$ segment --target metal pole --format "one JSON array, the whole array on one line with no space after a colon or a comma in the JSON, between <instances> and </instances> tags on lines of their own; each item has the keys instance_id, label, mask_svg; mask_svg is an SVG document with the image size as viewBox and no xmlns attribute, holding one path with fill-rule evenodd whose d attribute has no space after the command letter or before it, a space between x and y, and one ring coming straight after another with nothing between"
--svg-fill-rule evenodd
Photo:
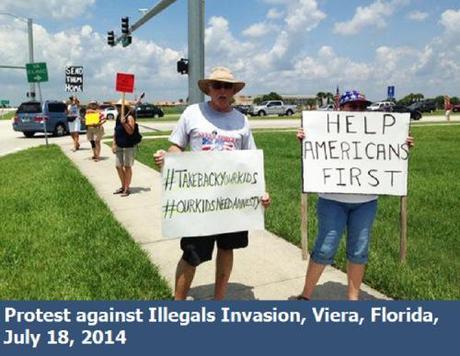
<instances>
[{"instance_id":1,"label":"metal pole","mask_svg":"<svg viewBox=\"0 0 460 356\"><path fill-rule=\"evenodd\" d=\"M199 89L197 84L198 80L204 78L204 5L204 0L188 0L188 47L189 69L189 104L199 103L204 101L204 94Z\"/></svg>"},{"instance_id":2,"label":"metal pole","mask_svg":"<svg viewBox=\"0 0 460 356\"><path fill-rule=\"evenodd\" d=\"M31 18L27 18L28 36L29 56L29 63L34 63L33 46L33 23ZM30 83L30 96L35 99L35 85L34 83Z\"/></svg>"}]
</instances>

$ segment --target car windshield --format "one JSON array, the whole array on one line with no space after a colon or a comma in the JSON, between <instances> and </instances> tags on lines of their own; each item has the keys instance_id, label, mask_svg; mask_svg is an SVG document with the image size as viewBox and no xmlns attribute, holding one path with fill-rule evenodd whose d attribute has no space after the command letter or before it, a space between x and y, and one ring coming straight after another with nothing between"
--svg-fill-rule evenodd
<instances>
[{"instance_id":1,"label":"car windshield","mask_svg":"<svg viewBox=\"0 0 460 356\"><path fill-rule=\"evenodd\" d=\"M267 105L267 101L265 101L261 103L258 105L265 106Z\"/></svg>"},{"instance_id":2,"label":"car windshield","mask_svg":"<svg viewBox=\"0 0 460 356\"><path fill-rule=\"evenodd\" d=\"M36 102L38 103L22 103L19 107L17 111L19 113L40 113L41 111L41 107L40 103Z\"/></svg>"}]
</instances>

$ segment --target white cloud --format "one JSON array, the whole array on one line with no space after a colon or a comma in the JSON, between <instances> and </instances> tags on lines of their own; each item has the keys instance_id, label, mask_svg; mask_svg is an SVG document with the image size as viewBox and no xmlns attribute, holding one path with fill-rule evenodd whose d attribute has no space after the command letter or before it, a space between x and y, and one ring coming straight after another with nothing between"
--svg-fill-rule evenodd
<instances>
[{"instance_id":1,"label":"white cloud","mask_svg":"<svg viewBox=\"0 0 460 356\"><path fill-rule=\"evenodd\" d=\"M334 32L341 35L353 35L358 33L365 28L374 26L378 28L382 28L386 26L386 18L392 15L395 10L407 3L405 0L394 0L390 2L386 2L382 0L378 0L368 6L362 7L363 6L358 6L354 15L350 21L343 22L339 22L334 25Z\"/></svg>"},{"instance_id":2,"label":"white cloud","mask_svg":"<svg viewBox=\"0 0 460 356\"><path fill-rule=\"evenodd\" d=\"M429 14L426 12L424 12L416 10L409 13L408 13L407 17L411 20L419 22L421 22L428 18Z\"/></svg>"},{"instance_id":3,"label":"white cloud","mask_svg":"<svg viewBox=\"0 0 460 356\"><path fill-rule=\"evenodd\" d=\"M35 18L45 16L51 16L56 19L61 19L63 20L70 19L83 14L95 3L95 0L77 0L79 1L71 0L2 0L0 7L0 11L4 11L11 12L19 16Z\"/></svg>"},{"instance_id":4,"label":"white cloud","mask_svg":"<svg viewBox=\"0 0 460 356\"><path fill-rule=\"evenodd\" d=\"M270 26L267 23L261 22L252 25L243 31L243 35L255 38L262 37L268 34L271 30Z\"/></svg>"},{"instance_id":5,"label":"white cloud","mask_svg":"<svg viewBox=\"0 0 460 356\"><path fill-rule=\"evenodd\" d=\"M176 50L162 47L151 41L144 41L135 37L132 44L125 48L118 46L112 48L106 45L106 36L96 32L89 25L56 33L49 33L44 27L34 24L35 62L47 62L49 82L41 84L43 97L47 99L64 99L67 95L64 90L64 68L68 65L82 65L84 69L84 92L79 96L85 101L92 99L103 100L118 98L119 94L115 92L115 78L117 72L128 72L136 75L136 92L146 91L146 100L155 100L163 98L176 99L186 97L186 78L178 75L176 71L176 62L183 54ZM0 41L4 50L0 51L0 64L23 65L28 61L27 38L23 23L18 22L8 26L0 25ZM28 87L24 70L10 71L2 70L0 74L0 82L5 83L8 90L7 94L0 93L1 97L16 97L23 101ZM6 88L2 87L1 92Z\"/></svg>"},{"instance_id":6,"label":"white cloud","mask_svg":"<svg viewBox=\"0 0 460 356\"><path fill-rule=\"evenodd\" d=\"M282 17L284 13L275 8L271 8L268 12L266 16L269 19L275 20L278 19L282 18Z\"/></svg>"},{"instance_id":7,"label":"white cloud","mask_svg":"<svg viewBox=\"0 0 460 356\"><path fill-rule=\"evenodd\" d=\"M449 33L460 33L460 10L453 10L449 9L451 10L447 10L441 15L441 19L440 22L445 28L445 30Z\"/></svg>"}]
</instances>

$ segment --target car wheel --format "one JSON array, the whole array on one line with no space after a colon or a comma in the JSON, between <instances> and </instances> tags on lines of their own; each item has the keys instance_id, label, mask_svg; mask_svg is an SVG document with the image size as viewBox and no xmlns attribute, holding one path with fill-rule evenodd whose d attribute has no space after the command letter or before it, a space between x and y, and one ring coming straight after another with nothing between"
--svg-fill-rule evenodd
<instances>
[{"instance_id":1,"label":"car wheel","mask_svg":"<svg viewBox=\"0 0 460 356\"><path fill-rule=\"evenodd\" d=\"M108 114L107 117L108 120L113 120L114 119L114 115L112 114Z\"/></svg>"},{"instance_id":2,"label":"car wheel","mask_svg":"<svg viewBox=\"0 0 460 356\"><path fill-rule=\"evenodd\" d=\"M262 110L258 112L258 116L265 116L266 115L265 111Z\"/></svg>"},{"instance_id":3,"label":"car wheel","mask_svg":"<svg viewBox=\"0 0 460 356\"><path fill-rule=\"evenodd\" d=\"M64 124L60 123L56 125L54 132L54 136L59 137L64 136L67 132L65 127Z\"/></svg>"},{"instance_id":4,"label":"car wheel","mask_svg":"<svg viewBox=\"0 0 460 356\"><path fill-rule=\"evenodd\" d=\"M25 137L30 138L34 136L35 132L31 131L27 131L23 132L23 133Z\"/></svg>"},{"instance_id":5,"label":"car wheel","mask_svg":"<svg viewBox=\"0 0 460 356\"><path fill-rule=\"evenodd\" d=\"M286 113L287 116L292 116L293 115L293 111L292 110L288 110Z\"/></svg>"}]
</instances>

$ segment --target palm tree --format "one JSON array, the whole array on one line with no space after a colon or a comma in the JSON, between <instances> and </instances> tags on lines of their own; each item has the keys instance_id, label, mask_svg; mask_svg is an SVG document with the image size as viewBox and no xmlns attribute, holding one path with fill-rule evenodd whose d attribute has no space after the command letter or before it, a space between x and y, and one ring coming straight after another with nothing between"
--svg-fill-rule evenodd
<instances>
[{"instance_id":1,"label":"palm tree","mask_svg":"<svg viewBox=\"0 0 460 356\"><path fill-rule=\"evenodd\" d=\"M335 98L334 94L330 92L326 92L328 93L325 93L325 97L327 101L327 104L332 103L334 102L334 98Z\"/></svg>"},{"instance_id":2,"label":"palm tree","mask_svg":"<svg viewBox=\"0 0 460 356\"><path fill-rule=\"evenodd\" d=\"M319 105L320 107L323 106L323 99L327 98L326 97L326 94L323 92L318 92L316 95L317 100L319 101Z\"/></svg>"}]
</instances>

